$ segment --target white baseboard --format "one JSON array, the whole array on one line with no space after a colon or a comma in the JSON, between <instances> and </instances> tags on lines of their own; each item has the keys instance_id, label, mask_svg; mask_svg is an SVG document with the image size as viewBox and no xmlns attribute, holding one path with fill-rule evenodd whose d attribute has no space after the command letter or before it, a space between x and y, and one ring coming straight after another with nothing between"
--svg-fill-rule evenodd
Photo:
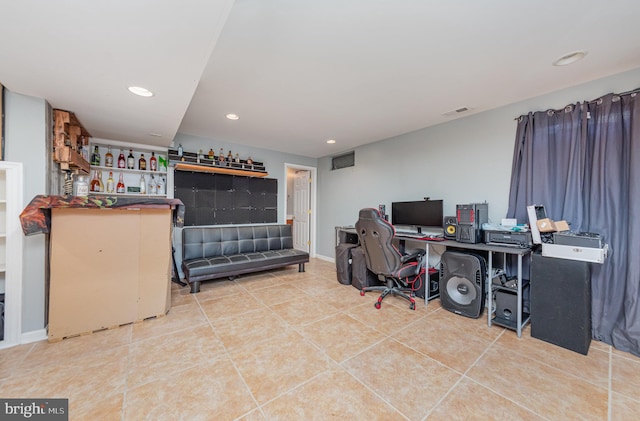
<instances>
[{"instance_id":1,"label":"white baseboard","mask_svg":"<svg viewBox=\"0 0 640 421\"><path fill-rule=\"evenodd\" d=\"M43 329L26 332L22 333L20 339L20 343L23 344L35 342L48 339L47 329L43 327Z\"/></svg>"},{"instance_id":2,"label":"white baseboard","mask_svg":"<svg viewBox=\"0 0 640 421\"><path fill-rule=\"evenodd\" d=\"M319 259L335 263L335 258L333 258L317 254L316 255L315 257Z\"/></svg>"}]
</instances>

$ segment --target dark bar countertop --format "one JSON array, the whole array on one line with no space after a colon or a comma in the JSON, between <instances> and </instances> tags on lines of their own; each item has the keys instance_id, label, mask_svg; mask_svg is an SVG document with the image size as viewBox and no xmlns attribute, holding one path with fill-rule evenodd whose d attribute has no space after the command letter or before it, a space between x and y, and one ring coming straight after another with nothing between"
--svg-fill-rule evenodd
<instances>
[{"instance_id":1,"label":"dark bar countertop","mask_svg":"<svg viewBox=\"0 0 640 421\"><path fill-rule=\"evenodd\" d=\"M123 208L165 208L170 207L173 211L173 222L176 227L183 227L185 207L180 199L172 199L157 197L129 197L101 195L83 196L70 196L36 195L20 214L22 229L25 235L29 235L41 233L49 233L51 225L51 208L78 208L101 209L110 208L114 209Z\"/></svg>"}]
</instances>

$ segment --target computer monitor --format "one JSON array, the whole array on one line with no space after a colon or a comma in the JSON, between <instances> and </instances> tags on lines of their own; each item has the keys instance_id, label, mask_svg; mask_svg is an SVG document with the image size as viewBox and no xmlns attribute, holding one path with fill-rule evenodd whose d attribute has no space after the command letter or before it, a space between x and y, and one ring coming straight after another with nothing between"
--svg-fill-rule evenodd
<instances>
[{"instance_id":1,"label":"computer monitor","mask_svg":"<svg viewBox=\"0 0 640 421\"><path fill-rule=\"evenodd\" d=\"M424 227L437 227L442 228L443 224L443 200L421 200L423 201L392 202L391 211L392 224L397 225L412 226L420 229Z\"/></svg>"}]
</instances>

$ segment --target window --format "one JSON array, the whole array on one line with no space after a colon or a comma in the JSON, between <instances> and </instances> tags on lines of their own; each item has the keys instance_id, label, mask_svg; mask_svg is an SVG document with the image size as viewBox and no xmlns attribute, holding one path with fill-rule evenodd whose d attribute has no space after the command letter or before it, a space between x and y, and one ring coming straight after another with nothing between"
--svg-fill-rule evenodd
<instances>
[{"instance_id":1,"label":"window","mask_svg":"<svg viewBox=\"0 0 640 421\"><path fill-rule=\"evenodd\" d=\"M350 152L339 156L332 157L332 163L331 170L335 170L355 166L355 151Z\"/></svg>"}]
</instances>

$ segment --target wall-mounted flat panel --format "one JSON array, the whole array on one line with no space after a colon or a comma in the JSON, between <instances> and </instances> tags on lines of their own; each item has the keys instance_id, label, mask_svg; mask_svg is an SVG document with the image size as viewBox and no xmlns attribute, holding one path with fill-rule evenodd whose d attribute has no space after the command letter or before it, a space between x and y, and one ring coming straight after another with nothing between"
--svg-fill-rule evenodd
<instances>
[{"instance_id":1,"label":"wall-mounted flat panel","mask_svg":"<svg viewBox=\"0 0 640 421\"><path fill-rule=\"evenodd\" d=\"M174 182L175 187L174 194L175 198L181 199L185 206L185 226L233 224L272 223L277 223L277 179L261 178L222 174L185 171L175 171Z\"/></svg>"}]
</instances>

